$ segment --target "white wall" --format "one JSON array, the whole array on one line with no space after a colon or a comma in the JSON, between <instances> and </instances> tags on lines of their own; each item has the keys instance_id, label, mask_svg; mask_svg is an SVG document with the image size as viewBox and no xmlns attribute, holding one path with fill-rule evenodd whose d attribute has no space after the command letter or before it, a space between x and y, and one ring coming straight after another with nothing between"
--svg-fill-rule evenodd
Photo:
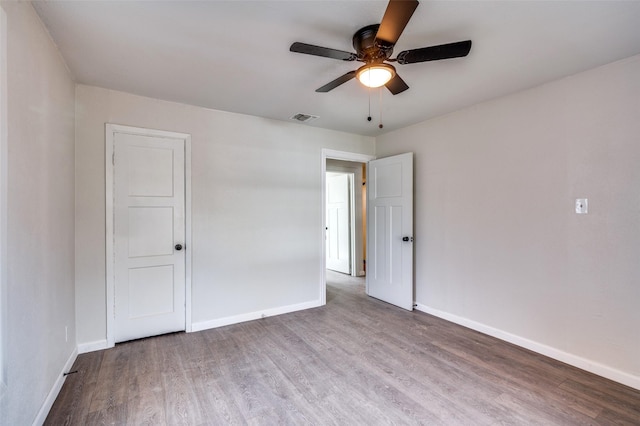
<instances>
[{"instance_id":1,"label":"white wall","mask_svg":"<svg viewBox=\"0 0 640 426\"><path fill-rule=\"evenodd\" d=\"M6 11L8 28L7 38L8 178L7 223L10 248L7 254L8 263L5 312L2 323L4 342L7 392L0 403L0 425L31 425L42 408L46 415L49 392L61 383L64 366L75 357L74 275L74 85L58 52L29 3L21 2L2 2L2 8ZM65 342L65 326L68 326L69 340Z\"/></svg>"},{"instance_id":2,"label":"white wall","mask_svg":"<svg viewBox=\"0 0 640 426\"><path fill-rule=\"evenodd\" d=\"M416 300L421 308L573 362L633 386L640 387L640 153L640 56L636 56L517 94L511 95L378 137L375 149L379 157L410 151L415 152L415 200ZM575 198L589 198L589 215L574 214Z\"/></svg>"},{"instance_id":3,"label":"white wall","mask_svg":"<svg viewBox=\"0 0 640 426\"><path fill-rule=\"evenodd\" d=\"M93 87L79 85L76 91L77 110L76 123L76 297L78 341L89 348L98 347L105 338L105 239L104 127L106 122L187 133L192 135L192 248L193 263L192 290L194 328L198 329L245 318L247 314L316 302L319 298L320 266L323 254L321 248L321 149L325 148L369 154L374 150L374 139L301 125L171 103Z\"/></svg>"}]
</instances>

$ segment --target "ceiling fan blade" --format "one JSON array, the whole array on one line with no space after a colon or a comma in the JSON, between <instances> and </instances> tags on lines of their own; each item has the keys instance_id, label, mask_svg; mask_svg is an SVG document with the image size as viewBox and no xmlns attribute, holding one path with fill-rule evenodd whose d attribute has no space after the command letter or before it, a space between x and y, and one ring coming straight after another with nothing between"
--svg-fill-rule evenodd
<instances>
[{"instance_id":1,"label":"ceiling fan blade","mask_svg":"<svg viewBox=\"0 0 640 426\"><path fill-rule=\"evenodd\" d=\"M317 89L316 88L316 92L328 92L348 81L352 79L356 76L356 70L350 71L334 80L327 84Z\"/></svg>"},{"instance_id":2,"label":"ceiling fan blade","mask_svg":"<svg viewBox=\"0 0 640 426\"><path fill-rule=\"evenodd\" d=\"M390 0L376 35L376 42L381 42L385 44L395 45L419 3L417 0Z\"/></svg>"},{"instance_id":3,"label":"ceiling fan blade","mask_svg":"<svg viewBox=\"0 0 640 426\"><path fill-rule=\"evenodd\" d=\"M396 95L408 89L409 89L409 87L401 77L397 74L396 74L394 78L393 78L385 85L390 92L394 95Z\"/></svg>"},{"instance_id":4,"label":"ceiling fan blade","mask_svg":"<svg viewBox=\"0 0 640 426\"><path fill-rule=\"evenodd\" d=\"M396 59L399 64L407 64L438 60L461 57L467 56L470 51L472 43L471 40L458 42L404 51L399 53Z\"/></svg>"},{"instance_id":5,"label":"ceiling fan blade","mask_svg":"<svg viewBox=\"0 0 640 426\"><path fill-rule=\"evenodd\" d=\"M291 52L307 54L312 55L347 61L353 61L357 58L356 54L349 52L313 45L297 42L295 42L291 45L290 50Z\"/></svg>"}]
</instances>

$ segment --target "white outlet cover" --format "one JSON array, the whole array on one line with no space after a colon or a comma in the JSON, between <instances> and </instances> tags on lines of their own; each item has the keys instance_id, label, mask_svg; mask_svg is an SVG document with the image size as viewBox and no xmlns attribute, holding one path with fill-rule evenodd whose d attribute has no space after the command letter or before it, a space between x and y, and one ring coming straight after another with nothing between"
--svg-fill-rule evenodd
<instances>
[{"instance_id":1,"label":"white outlet cover","mask_svg":"<svg viewBox=\"0 0 640 426\"><path fill-rule=\"evenodd\" d=\"M587 214L588 212L588 199L584 198L586 199L576 199L575 206L575 210L576 214Z\"/></svg>"}]
</instances>

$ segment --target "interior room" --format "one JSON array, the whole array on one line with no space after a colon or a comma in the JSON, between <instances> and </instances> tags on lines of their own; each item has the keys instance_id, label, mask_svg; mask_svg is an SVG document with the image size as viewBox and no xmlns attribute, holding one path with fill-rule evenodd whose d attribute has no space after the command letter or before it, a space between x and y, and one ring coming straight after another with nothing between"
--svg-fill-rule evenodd
<instances>
[{"instance_id":1,"label":"interior room","mask_svg":"<svg viewBox=\"0 0 640 426\"><path fill-rule=\"evenodd\" d=\"M640 424L640 32L640 2L634 1L265 1L1 1L0 9L0 424L222 424L376 423L421 424ZM346 175L353 212L347 271L328 267L328 219L327 176ZM121 377L129 380L118 394L108 387ZM386 80L371 88L374 69L386 74ZM146 406L162 408L161 418L143 411Z\"/></svg>"}]
</instances>

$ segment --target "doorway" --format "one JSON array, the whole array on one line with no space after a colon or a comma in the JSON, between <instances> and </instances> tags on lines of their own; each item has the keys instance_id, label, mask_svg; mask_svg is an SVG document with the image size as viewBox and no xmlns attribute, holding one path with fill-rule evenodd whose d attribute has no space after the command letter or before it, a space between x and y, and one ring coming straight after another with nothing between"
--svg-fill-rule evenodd
<instances>
[{"instance_id":1,"label":"doorway","mask_svg":"<svg viewBox=\"0 0 640 426\"><path fill-rule=\"evenodd\" d=\"M325 305L327 300L326 287L326 243L325 238L326 228L326 179L327 159L341 160L367 164L367 197L365 205L369 204L366 210L369 219L364 233L367 243L370 261L367 266L365 288L366 294L408 310L413 310L414 299L413 264L413 153L400 154L376 160L374 156L329 150L322 150L322 207L321 238L322 253L321 260L321 278L319 286L319 305Z\"/></svg>"},{"instance_id":2,"label":"doorway","mask_svg":"<svg viewBox=\"0 0 640 426\"><path fill-rule=\"evenodd\" d=\"M326 250L326 268L353 276L364 276L366 269L365 265L366 253L366 189L365 185L366 169L366 163L342 161L344 160L327 159L326 164Z\"/></svg>"},{"instance_id":3,"label":"doorway","mask_svg":"<svg viewBox=\"0 0 640 426\"><path fill-rule=\"evenodd\" d=\"M321 279L319 287L319 297L321 304L326 304L326 286L328 261L327 254L332 247L328 247L329 242L328 227L336 225L336 219L333 220L333 225L329 224L330 218L328 211L327 186L329 181L327 176L350 176L351 199L350 204L351 210L348 221L351 225L348 235L349 268L341 272L354 277L361 277L366 275L366 186L364 185L366 177L366 163L376 157L370 155L330 150L322 150L322 248ZM335 254L335 244L333 248Z\"/></svg>"}]
</instances>

